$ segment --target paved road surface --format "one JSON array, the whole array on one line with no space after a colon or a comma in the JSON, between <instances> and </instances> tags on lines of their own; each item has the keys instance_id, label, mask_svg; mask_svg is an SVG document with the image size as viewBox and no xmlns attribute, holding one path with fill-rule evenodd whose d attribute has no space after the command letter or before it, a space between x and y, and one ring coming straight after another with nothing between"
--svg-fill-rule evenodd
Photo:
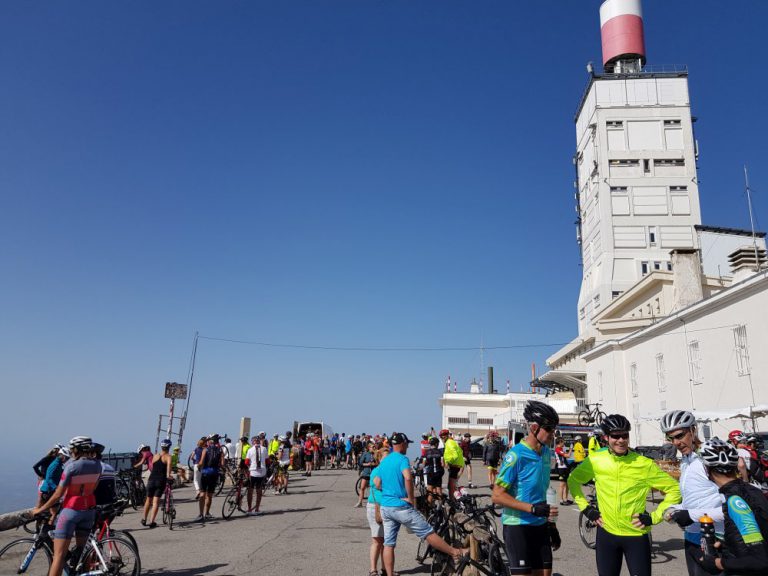
<instances>
[{"instance_id":1,"label":"paved road surface","mask_svg":"<svg viewBox=\"0 0 768 576\"><path fill-rule=\"evenodd\" d=\"M193 490L187 487L176 491L180 499L178 527L171 531L161 526L152 530L140 526L138 513L131 511L116 521L115 528L131 529L141 548L143 574L173 576L283 576L291 574L355 576L368 574L368 554L370 535L364 509L353 508L356 472L328 470L316 473L310 478L292 476L289 495L266 495L262 504L263 517L245 517L238 513L229 521L217 519L203 525L187 522L197 514ZM595 574L594 553L583 546L577 532L577 508L573 506L561 512L559 524L564 546L554 554L554 573L566 576L585 576ZM652 572L658 576L681 576L686 574L680 530L664 524L654 528L656 557ZM402 531L398 542L396 568L402 574L429 574L429 566L419 566L414 559L418 539ZM0 532L0 545L25 534L20 531ZM214 498L212 512L220 518L223 496ZM488 487L474 491L488 494Z\"/></svg>"}]
</instances>

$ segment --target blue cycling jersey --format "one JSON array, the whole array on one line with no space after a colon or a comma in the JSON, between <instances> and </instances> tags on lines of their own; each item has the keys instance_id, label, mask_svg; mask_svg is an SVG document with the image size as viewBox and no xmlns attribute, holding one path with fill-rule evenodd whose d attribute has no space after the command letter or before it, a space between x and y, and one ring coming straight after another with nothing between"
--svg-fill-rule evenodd
<instances>
[{"instance_id":1,"label":"blue cycling jersey","mask_svg":"<svg viewBox=\"0 0 768 576\"><path fill-rule=\"evenodd\" d=\"M511 496L520 501L532 504L546 502L546 493L549 486L551 452L550 447L543 445L540 454L528 446L525 441L521 441L507 452L497 478L496 484L503 487ZM548 518L538 517L531 514L505 507L502 516L502 524L507 525L544 525Z\"/></svg>"}]
</instances>

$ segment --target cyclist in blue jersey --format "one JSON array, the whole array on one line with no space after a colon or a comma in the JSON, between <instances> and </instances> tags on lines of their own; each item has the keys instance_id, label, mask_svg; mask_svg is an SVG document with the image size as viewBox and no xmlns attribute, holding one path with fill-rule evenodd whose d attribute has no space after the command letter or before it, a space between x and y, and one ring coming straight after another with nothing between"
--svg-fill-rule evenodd
<instances>
[{"instance_id":1,"label":"cyclist in blue jersey","mask_svg":"<svg viewBox=\"0 0 768 576\"><path fill-rule=\"evenodd\" d=\"M502 518L504 540L511 575L552 576L552 550L560 547L560 537L553 521L558 513L557 507L547 504L546 495L550 480L551 450L549 446L559 421L558 413L550 405L537 401L529 401L524 410L524 417L528 425L528 434L522 441L507 452L492 492L492 503L504 506Z\"/></svg>"},{"instance_id":2,"label":"cyclist in blue jersey","mask_svg":"<svg viewBox=\"0 0 768 576\"><path fill-rule=\"evenodd\" d=\"M725 500L722 506L724 518L724 542L720 548L722 555L711 552L705 555L700 551L687 548L686 553L694 556L695 560L710 574L716 574L721 571L726 575L768 575L768 501L759 489L741 480L738 469L739 455L736 448L717 438L713 438L703 444L699 453L708 476L718 487Z\"/></svg>"}]
</instances>

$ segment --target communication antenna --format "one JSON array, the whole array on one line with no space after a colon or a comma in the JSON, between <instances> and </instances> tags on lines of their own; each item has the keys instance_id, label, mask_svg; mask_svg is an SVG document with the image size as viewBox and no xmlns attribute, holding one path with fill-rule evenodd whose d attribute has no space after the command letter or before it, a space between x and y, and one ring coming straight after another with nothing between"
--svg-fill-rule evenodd
<instances>
[{"instance_id":1,"label":"communication antenna","mask_svg":"<svg viewBox=\"0 0 768 576\"><path fill-rule=\"evenodd\" d=\"M751 229L755 259L755 263L759 272L761 265L758 253L758 247L756 238L751 197L751 189L749 183L747 164L744 165L745 187L747 196Z\"/></svg>"}]
</instances>

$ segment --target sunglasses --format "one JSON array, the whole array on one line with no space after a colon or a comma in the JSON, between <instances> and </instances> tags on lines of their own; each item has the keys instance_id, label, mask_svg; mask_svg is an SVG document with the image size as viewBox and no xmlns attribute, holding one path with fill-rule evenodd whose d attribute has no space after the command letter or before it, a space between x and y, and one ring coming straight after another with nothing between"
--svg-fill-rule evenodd
<instances>
[{"instance_id":1,"label":"sunglasses","mask_svg":"<svg viewBox=\"0 0 768 576\"><path fill-rule=\"evenodd\" d=\"M613 433L609 434L610 438L615 439L613 440L628 439L629 437L629 433L624 432L626 433Z\"/></svg>"},{"instance_id":2,"label":"sunglasses","mask_svg":"<svg viewBox=\"0 0 768 576\"><path fill-rule=\"evenodd\" d=\"M667 440L671 442L680 440L685 437L688 433L689 432L685 431L674 435L668 435L666 436Z\"/></svg>"}]
</instances>

